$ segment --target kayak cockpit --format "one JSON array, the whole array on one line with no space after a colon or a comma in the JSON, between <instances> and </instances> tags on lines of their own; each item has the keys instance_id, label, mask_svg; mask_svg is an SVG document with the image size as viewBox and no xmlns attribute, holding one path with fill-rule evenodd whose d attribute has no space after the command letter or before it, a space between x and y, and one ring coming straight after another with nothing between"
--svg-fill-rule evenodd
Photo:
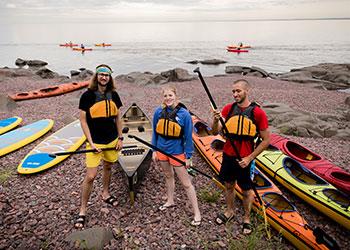
<instances>
[{"instance_id":1,"label":"kayak cockpit","mask_svg":"<svg viewBox=\"0 0 350 250\"><path fill-rule=\"evenodd\" d=\"M257 189L259 189L270 188L272 185L270 181L266 178L259 172L255 170L254 171L254 177L253 182Z\"/></svg>"},{"instance_id":2,"label":"kayak cockpit","mask_svg":"<svg viewBox=\"0 0 350 250\"><path fill-rule=\"evenodd\" d=\"M316 161L321 160L321 157L308 149L292 141L288 141L285 145L287 151L296 158L306 161Z\"/></svg>"},{"instance_id":3,"label":"kayak cockpit","mask_svg":"<svg viewBox=\"0 0 350 250\"><path fill-rule=\"evenodd\" d=\"M325 185L328 183L304 167L298 162L291 158L287 157L283 159L283 166L288 173L294 178L300 182L311 185Z\"/></svg>"},{"instance_id":4,"label":"kayak cockpit","mask_svg":"<svg viewBox=\"0 0 350 250\"><path fill-rule=\"evenodd\" d=\"M218 139L214 139L216 140L213 140L211 144L211 148L215 150L216 151L222 151L225 143L225 141Z\"/></svg>"},{"instance_id":5,"label":"kayak cockpit","mask_svg":"<svg viewBox=\"0 0 350 250\"><path fill-rule=\"evenodd\" d=\"M210 126L200 121L199 121L194 124L194 131L199 137L203 137L207 136L212 135L212 129L209 127Z\"/></svg>"},{"instance_id":6,"label":"kayak cockpit","mask_svg":"<svg viewBox=\"0 0 350 250\"><path fill-rule=\"evenodd\" d=\"M280 194L272 192L269 192L262 195L262 198L266 205L266 207L269 207L278 212L291 212L296 211L296 209L294 205L286 198Z\"/></svg>"},{"instance_id":7,"label":"kayak cockpit","mask_svg":"<svg viewBox=\"0 0 350 250\"><path fill-rule=\"evenodd\" d=\"M331 200L335 202L347 210L349 209L350 203L350 197L344 194L338 190L336 189L326 189L322 190L322 193Z\"/></svg>"}]
</instances>

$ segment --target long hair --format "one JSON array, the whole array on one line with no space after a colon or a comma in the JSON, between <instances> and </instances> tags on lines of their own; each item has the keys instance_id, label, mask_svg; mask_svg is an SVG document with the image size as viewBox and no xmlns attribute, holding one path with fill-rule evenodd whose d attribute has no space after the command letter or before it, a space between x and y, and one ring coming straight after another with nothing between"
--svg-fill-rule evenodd
<instances>
[{"instance_id":1,"label":"long hair","mask_svg":"<svg viewBox=\"0 0 350 250\"><path fill-rule=\"evenodd\" d=\"M88 88L89 89L93 91L97 91L98 90L98 86L97 73L94 73L94 74L90 80L90 82ZM113 75L110 75L109 80L106 87L106 92L109 92L115 90L116 88L115 82L112 76ZM100 65L95 68L97 68L101 66L108 67L106 68L112 69L109 66L105 65Z\"/></svg>"}]
</instances>

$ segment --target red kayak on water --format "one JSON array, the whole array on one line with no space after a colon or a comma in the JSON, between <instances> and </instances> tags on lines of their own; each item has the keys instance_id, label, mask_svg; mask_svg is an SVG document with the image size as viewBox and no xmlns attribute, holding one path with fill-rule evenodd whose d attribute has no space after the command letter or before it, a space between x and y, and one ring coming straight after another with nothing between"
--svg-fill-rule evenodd
<instances>
[{"instance_id":1,"label":"red kayak on water","mask_svg":"<svg viewBox=\"0 0 350 250\"><path fill-rule=\"evenodd\" d=\"M249 50L239 49L235 49L227 48L227 51L230 52L234 52L238 53L245 52L249 52Z\"/></svg>"},{"instance_id":2,"label":"red kayak on water","mask_svg":"<svg viewBox=\"0 0 350 250\"><path fill-rule=\"evenodd\" d=\"M271 139L270 144L276 147L286 154L293 158L302 164L307 168L326 180L345 193L350 194L350 174L341 168L335 165L323 157L315 153L303 146L297 143L279 135L271 133Z\"/></svg>"}]
</instances>

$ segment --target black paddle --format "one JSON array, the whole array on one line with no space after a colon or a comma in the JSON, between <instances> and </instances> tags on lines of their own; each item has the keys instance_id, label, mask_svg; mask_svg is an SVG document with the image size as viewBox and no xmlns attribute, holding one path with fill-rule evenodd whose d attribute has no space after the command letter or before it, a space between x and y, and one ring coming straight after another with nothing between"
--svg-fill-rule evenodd
<instances>
[{"instance_id":1,"label":"black paddle","mask_svg":"<svg viewBox=\"0 0 350 250\"><path fill-rule=\"evenodd\" d=\"M155 146L151 144L136 136L132 135L128 135L129 138L132 138L136 140L157 151L180 163L185 166L186 164L186 163L170 154L167 153ZM225 190L225 186L219 181L213 177L193 167L190 168L202 175L210 179L216 184L223 190Z\"/></svg>"},{"instance_id":2,"label":"black paddle","mask_svg":"<svg viewBox=\"0 0 350 250\"><path fill-rule=\"evenodd\" d=\"M49 154L48 155L52 158L56 158L58 156L68 155L75 154L80 154L84 153L97 152L97 150L93 149L86 149L88 150L72 151L66 151L60 152ZM110 147L108 148L99 148L103 151L116 150L115 147ZM132 145L128 146L125 146L121 149L133 148L137 147L137 145Z\"/></svg>"}]
</instances>

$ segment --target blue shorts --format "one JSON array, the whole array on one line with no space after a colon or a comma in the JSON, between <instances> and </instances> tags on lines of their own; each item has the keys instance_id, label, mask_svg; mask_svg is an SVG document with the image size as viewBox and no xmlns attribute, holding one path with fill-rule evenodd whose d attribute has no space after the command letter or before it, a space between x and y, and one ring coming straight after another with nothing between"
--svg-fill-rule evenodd
<instances>
[{"instance_id":1,"label":"blue shorts","mask_svg":"<svg viewBox=\"0 0 350 250\"><path fill-rule=\"evenodd\" d=\"M233 183L237 180L237 183L240 187L244 191L252 189L252 175L251 171L252 165L252 161L247 168L241 168L237 161L236 157L229 156L224 153L223 154L222 163L219 175L219 179L223 182Z\"/></svg>"}]
</instances>

